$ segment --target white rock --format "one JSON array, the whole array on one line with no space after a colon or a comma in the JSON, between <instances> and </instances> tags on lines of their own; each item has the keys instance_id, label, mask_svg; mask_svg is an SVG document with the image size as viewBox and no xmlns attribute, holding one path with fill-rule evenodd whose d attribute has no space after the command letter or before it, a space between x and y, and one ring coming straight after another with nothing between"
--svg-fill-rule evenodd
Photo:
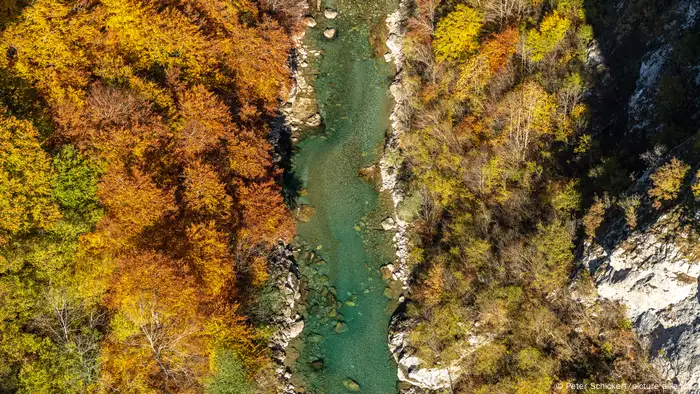
<instances>
[{"instance_id":1,"label":"white rock","mask_svg":"<svg viewBox=\"0 0 700 394\"><path fill-rule=\"evenodd\" d=\"M390 351L397 362L398 370L397 374L400 381L404 381L421 388L431 390L441 390L449 387L463 372L460 366L460 360L456 360L447 367L436 366L434 367L426 367L424 361L415 355L415 349L411 347L407 334L410 330L413 324L410 320L402 320L401 316L394 316L391 321L388 342ZM479 340L471 340L465 346L465 355L470 353L486 341Z\"/></svg>"},{"instance_id":2,"label":"white rock","mask_svg":"<svg viewBox=\"0 0 700 394\"><path fill-rule=\"evenodd\" d=\"M298 320L298 321L292 324L289 329L289 337L291 338L295 338L299 336L303 330L304 326L304 321L302 320Z\"/></svg>"},{"instance_id":3,"label":"white rock","mask_svg":"<svg viewBox=\"0 0 700 394\"><path fill-rule=\"evenodd\" d=\"M319 127L322 123L322 118L320 114L316 113L307 119L305 123L310 127Z\"/></svg>"},{"instance_id":4,"label":"white rock","mask_svg":"<svg viewBox=\"0 0 700 394\"><path fill-rule=\"evenodd\" d=\"M334 9L328 8L327 7L324 11L324 17L327 19L331 20L335 19L338 15L338 11Z\"/></svg>"},{"instance_id":5,"label":"white rock","mask_svg":"<svg viewBox=\"0 0 700 394\"><path fill-rule=\"evenodd\" d=\"M324 35L327 39L331 39L335 37L337 32L338 31L334 28L326 28L324 31Z\"/></svg>"},{"instance_id":6,"label":"white rock","mask_svg":"<svg viewBox=\"0 0 700 394\"><path fill-rule=\"evenodd\" d=\"M391 217L389 217L387 218L381 222L382 229L385 231L388 231L393 230L396 228L396 224L393 218Z\"/></svg>"},{"instance_id":7,"label":"white rock","mask_svg":"<svg viewBox=\"0 0 700 394\"><path fill-rule=\"evenodd\" d=\"M316 26L317 24L316 20L312 17L310 16L306 16L308 17L304 17L302 21L303 22L305 26L312 28Z\"/></svg>"},{"instance_id":8,"label":"white rock","mask_svg":"<svg viewBox=\"0 0 700 394\"><path fill-rule=\"evenodd\" d=\"M683 239L677 217L680 213L679 207L649 225L628 235L622 242L618 242L607 252L597 244L587 245L583 262L593 273L600 297L621 302L628 307L628 315L641 340L651 351L651 362L659 371L663 378L680 383L680 393L700 389L700 304L698 300L698 277L700 273L700 261L692 260L683 254L676 240ZM609 237L614 240L620 234L611 230Z\"/></svg>"}]
</instances>

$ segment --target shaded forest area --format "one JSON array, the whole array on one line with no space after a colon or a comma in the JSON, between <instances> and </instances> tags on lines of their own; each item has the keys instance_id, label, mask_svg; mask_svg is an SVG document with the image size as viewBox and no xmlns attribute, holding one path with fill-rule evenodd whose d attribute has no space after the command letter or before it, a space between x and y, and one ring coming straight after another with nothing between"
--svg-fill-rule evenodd
<instances>
[{"instance_id":1,"label":"shaded forest area","mask_svg":"<svg viewBox=\"0 0 700 394\"><path fill-rule=\"evenodd\" d=\"M241 311L243 305L255 302L256 291L267 279L267 256L280 240L289 242L296 228L279 190L280 170L273 166L268 124L289 77L287 59L291 45L289 36L302 11L292 3L209 0L138 1L134 0L0 1L0 263L0 393L155 392L272 392L276 381L265 347L268 332L255 326Z\"/></svg>"}]
</instances>

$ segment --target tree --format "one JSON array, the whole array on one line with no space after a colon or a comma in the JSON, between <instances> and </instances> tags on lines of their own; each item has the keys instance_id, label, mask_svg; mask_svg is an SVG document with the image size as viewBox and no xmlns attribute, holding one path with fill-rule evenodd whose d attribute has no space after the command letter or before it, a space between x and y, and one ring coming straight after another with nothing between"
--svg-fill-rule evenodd
<instances>
[{"instance_id":1,"label":"tree","mask_svg":"<svg viewBox=\"0 0 700 394\"><path fill-rule=\"evenodd\" d=\"M230 351L221 351L216 356L216 368L217 372L214 377L207 385L207 393L214 394L254 394L255 390L247 375L240 358L234 353Z\"/></svg>"},{"instance_id":2,"label":"tree","mask_svg":"<svg viewBox=\"0 0 700 394\"><path fill-rule=\"evenodd\" d=\"M545 16L540 25L538 30L531 30L528 34L526 42L526 51L529 55L529 59L534 62L538 62L542 60L550 53L555 50L564 39L570 28L571 22L556 11Z\"/></svg>"},{"instance_id":3,"label":"tree","mask_svg":"<svg viewBox=\"0 0 700 394\"><path fill-rule=\"evenodd\" d=\"M107 346L102 357L103 367L101 379L106 386L121 390L153 392L164 390L171 391L191 387L208 372L206 351L203 341L203 317L197 312L198 300L194 285L190 277L178 273L174 262L162 255L151 251L138 254L125 256L119 259L119 273L109 295L107 305L113 312Z\"/></svg>"},{"instance_id":4,"label":"tree","mask_svg":"<svg viewBox=\"0 0 700 394\"><path fill-rule=\"evenodd\" d=\"M690 166L674 157L669 162L656 169L650 176L653 186L648 192L648 195L655 200L654 207L660 207L663 201L667 201L675 199L688 172L690 170Z\"/></svg>"},{"instance_id":5,"label":"tree","mask_svg":"<svg viewBox=\"0 0 700 394\"><path fill-rule=\"evenodd\" d=\"M234 260L230 254L228 247L229 238L227 233L217 230L214 220L200 224L193 224L188 227L186 231L187 239L189 244L188 247L187 259L192 263L194 273L204 285L210 296L218 296L226 284L230 284L234 278Z\"/></svg>"},{"instance_id":6,"label":"tree","mask_svg":"<svg viewBox=\"0 0 700 394\"><path fill-rule=\"evenodd\" d=\"M158 188L153 182L148 175L137 168L128 168L118 165L114 165L108 169L99 186L98 195L107 210L108 215L101 224L105 228L109 229L109 236L116 245L123 244L146 228L155 224L167 214L175 210L175 204L172 192Z\"/></svg>"},{"instance_id":7,"label":"tree","mask_svg":"<svg viewBox=\"0 0 700 394\"><path fill-rule=\"evenodd\" d=\"M452 12L438 22L434 35L435 39L433 43L436 58L438 61L455 60L471 54L478 49L479 45L478 40L480 34L483 21L483 15L478 11L473 8L458 4Z\"/></svg>"},{"instance_id":8,"label":"tree","mask_svg":"<svg viewBox=\"0 0 700 394\"><path fill-rule=\"evenodd\" d=\"M182 120L178 125L178 131L175 137L176 150L185 162L192 160L196 157L218 146L222 140L234 132L233 126L228 109L223 102L216 97L202 85L198 85L193 88L184 92L179 99L179 113Z\"/></svg>"},{"instance_id":9,"label":"tree","mask_svg":"<svg viewBox=\"0 0 700 394\"><path fill-rule=\"evenodd\" d=\"M53 165L55 170L55 174L53 178L53 195L56 200L64 209L84 213L97 210L99 206L99 202L97 195L99 177L101 170L96 164L88 162L72 145L65 145L53 159Z\"/></svg>"},{"instance_id":10,"label":"tree","mask_svg":"<svg viewBox=\"0 0 700 394\"><path fill-rule=\"evenodd\" d=\"M516 161L523 162L534 144L538 143L540 138L552 133L553 120L552 118L555 108L553 97L548 93L536 82L531 81L525 83L509 94L499 104L499 111L504 122L505 134L508 138L513 153L513 157Z\"/></svg>"},{"instance_id":11,"label":"tree","mask_svg":"<svg viewBox=\"0 0 700 394\"><path fill-rule=\"evenodd\" d=\"M53 171L49 159L39 143L36 129L27 121L20 120L0 113L0 247L16 236L22 235L34 230L45 230L50 228L61 216L52 194L51 181Z\"/></svg>"},{"instance_id":12,"label":"tree","mask_svg":"<svg viewBox=\"0 0 700 394\"><path fill-rule=\"evenodd\" d=\"M208 217L225 218L230 217L233 202L231 197L226 192L225 185L220 182L218 175L210 166L199 162L195 162L186 167L183 175L185 179L184 183L185 189L183 195L183 201L186 208L193 216L202 217Z\"/></svg>"}]
</instances>

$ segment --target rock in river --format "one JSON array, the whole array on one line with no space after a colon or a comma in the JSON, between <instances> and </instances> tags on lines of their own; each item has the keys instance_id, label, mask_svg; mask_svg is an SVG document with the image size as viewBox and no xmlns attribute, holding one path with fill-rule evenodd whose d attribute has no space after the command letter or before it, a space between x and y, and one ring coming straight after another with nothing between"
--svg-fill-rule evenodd
<instances>
[{"instance_id":1,"label":"rock in river","mask_svg":"<svg viewBox=\"0 0 700 394\"><path fill-rule=\"evenodd\" d=\"M328 8L327 7L324 11L324 15L326 19L332 20L336 18L338 15L338 11L334 9Z\"/></svg>"},{"instance_id":2,"label":"rock in river","mask_svg":"<svg viewBox=\"0 0 700 394\"><path fill-rule=\"evenodd\" d=\"M331 39L335 37L337 32L338 31L334 28L326 28L324 31L324 35L327 39Z\"/></svg>"},{"instance_id":3,"label":"rock in river","mask_svg":"<svg viewBox=\"0 0 700 394\"><path fill-rule=\"evenodd\" d=\"M343 381L343 384L348 391L355 392L359 392L360 390L360 385L355 381L352 379L348 378Z\"/></svg>"},{"instance_id":4,"label":"rock in river","mask_svg":"<svg viewBox=\"0 0 700 394\"><path fill-rule=\"evenodd\" d=\"M312 17L310 16L306 16L308 17L304 17L302 21L306 26L312 28L316 26L317 24L316 20Z\"/></svg>"}]
</instances>

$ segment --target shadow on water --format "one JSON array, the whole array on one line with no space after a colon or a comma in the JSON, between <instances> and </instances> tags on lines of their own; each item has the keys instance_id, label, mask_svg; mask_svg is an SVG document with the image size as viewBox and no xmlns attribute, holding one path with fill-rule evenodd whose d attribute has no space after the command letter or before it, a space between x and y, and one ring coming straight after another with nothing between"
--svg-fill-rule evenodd
<instances>
[{"instance_id":1,"label":"shadow on water","mask_svg":"<svg viewBox=\"0 0 700 394\"><path fill-rule=\"evenodd\" d=\"M303 186L303 182L293 170L293 158L299 149L295 147L292 140L292 131L285 123L284 115L280 115L273 120L271 127L273 131L270 137L270 141L274 149L274 155L277 167L282 170L282 192L285 204L292 210L296 209L299 196Z\"/></svg>"}]
</instances>

